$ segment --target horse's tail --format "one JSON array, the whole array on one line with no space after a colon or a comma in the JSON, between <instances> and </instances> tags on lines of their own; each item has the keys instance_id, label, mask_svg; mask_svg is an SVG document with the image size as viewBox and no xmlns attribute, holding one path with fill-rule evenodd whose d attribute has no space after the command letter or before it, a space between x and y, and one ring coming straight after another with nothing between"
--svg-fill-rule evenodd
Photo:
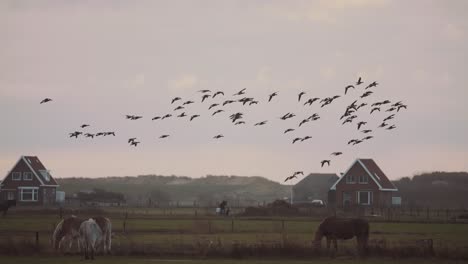
<instances>
[{"instance_id":1,"label":"horse's tail","mask_svg":"<svg viewBox=\"0 0 468 264\"><path fill-rule=\"evenodd\" d=\"M63 218L56 227L53 233L52 238L52 245L55 250L57 250L59 247L60 240L59 236L62 232L64 220Z\"/></svg>"}]
</instances>

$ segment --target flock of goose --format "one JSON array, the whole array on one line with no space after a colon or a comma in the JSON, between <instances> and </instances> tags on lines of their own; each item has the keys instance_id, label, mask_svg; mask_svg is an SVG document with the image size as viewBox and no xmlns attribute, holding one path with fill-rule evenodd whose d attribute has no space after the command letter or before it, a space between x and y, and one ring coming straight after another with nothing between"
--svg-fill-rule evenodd
<instances>
[{"instance_id":1,"label":"flock of goose","mask_svg":"<svg viewBox=\"0 0 468 264\"><path fill-rule=\"evenodd\" d=\"M368 121L363 121L355 122L358 117L358 113L367 107L371 116L376 112L384 112L388 114L376 129L381 129L392 130L396 128L395 124L389 124L401 109L406 109L407 105L403 104L401 101L393 103L389 100L378 101L371 104L363 101L374 93L374 89L379 85L376 81L372 82L366 86L361 85L364 83L360 76L355 83L345 86L343 96L351 96L351 90L361 93L358 98L350 104L346 106L343 115L339 118L341 125L353 124L353 121L359 131L366 135L361 138L350 139L347 144L352 146L360 144L373 138L372 134L373 130L367 127ZM207 104L208 111L212 111L211 116L219 115L228 110L222 108L227 105L237 103L245 107L259 104L261 100L246 96L247 87L231 95L231 98L209 104L206 103L209 98L213 99L218 98L225 98L225 93L222 91L213 91L206 89L198 91L201 97L200 104ZM151 121L163 120L169 118L182 118L187 117L191 123L201 114L192 114L188 115L185 111L191 105L197 102L190 100L185 101L180 97L171 98L171 105L174 105L174 109L170 112L166 114L152 117ZM305 106L311 106L315 103L323 108L331 104L342 96L338 95L322 98L315 97L302 100L307 93L303 91L298 94L297 102ZM116 136L114 131L99 132L94 134L81 131L76 131L69 133L69 138L83 136L89 138L111 136ZM228 117L234 125L245 125L244 117L244 113L240 112L234 112ZM306 123L317 121L321 118L317 112L303 119L298 124L298 129ZM141 142L135 137L127 139L127 142L130 146L137 147ZM305 141L311 139L311 136L297 137L292 139L292 144ZM268 95L264 103L269 103L279 96L278 92L274 92ZM280 120L288 120L297 116L293 113L289 112L279 117ZM138 120L143 118L143 116L127 114L125 118L132 121ZM295 178L299 175L304 175L302 171L297 171L284 180L287 181ZM259 122L253 123L253 126L265 126L270 120L264 120ZM330 167L331 159L323 159L320 163L322 167L326 165ZM342 151L336 151L329 155L334 157L342 155ZM45 98L39 104L47 103L53 101L51 98ZM282 134L292 133L296 128L288 128ZM225 136L219 133L212 138L219 140ZM164 139L170 137L167 133L158 137ZM90 126L89 124L83 124L79 127L83 129Z\"/></svg>"}]
</instances>

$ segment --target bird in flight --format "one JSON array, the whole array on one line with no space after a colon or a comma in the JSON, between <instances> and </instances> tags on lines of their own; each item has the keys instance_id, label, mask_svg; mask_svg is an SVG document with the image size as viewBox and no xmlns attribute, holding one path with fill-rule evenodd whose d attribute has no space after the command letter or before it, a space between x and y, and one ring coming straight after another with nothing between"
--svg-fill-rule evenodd
<instances>
[{"instance_id":1,"label":"bird in flight","mask_svg":"<svg viewBox=\"0 0 468 264\"><path fill-rule=\"evenodd\" d=\"M302 175L304 175L303 171L297 171L293 173L293 176Z\"/></svg>"},{"instance_id":2,"label":"bird in flight","mask_svg":"<svg viewBox=\"0 0 468 264\"><path fill-rule=\"evenodd\" d=\"M357 123L358 129L359 130L361 126L367 124L367 122L362 121Z\"/></svg>"},{"instance_id":3,"label":"bird in flight","mask_svg":"<svg viewBox=\"0 0 468 264\"><path fill-rule=\"evenodd\" d=\"M169 135L165 134L166 135L162 135L158 138L162 138L161 139L169 137Z\"/></svg>"},{"instance_id":4,"label":"bird in flight","mask_svg":"<svg viewBox=\"0 0 468 264\"><path fill-rule=\"evenodd\" d=\"M374 87L375 87L379 84L375 81L373 82L366 87L365 89L371 88Z\"/></svg>"},{"instance_id":5,"label":"bird in flight","mask_svg":"<svg viewBox=\"0 0 468 264\"><path fill-rule=\"evenodd\" d=\"M190 117L190 121L191 121L196 118L200 116L201 115L195 114L197 115L193 115Z\"/></svg>"},{"instance_id":6,"label":"bird in flight","mask_svg":"<svg viewBox=\"0 0 468 264\"><path fill-rule=\"evenodd\" d=\"M204 93L208 93L212 91L205 89L203 90L199 90L199 92Z\"/></svg>"},{"instance_id":7,"label":"bird in flight","mask_svg":"<svg viewBox=\"0 0 468 264\"><path fill-rule=\"evenodd\" d=\"M294 139L293 140L292 144L294 144L298 141L303 139L299 137Z\"/></svg>"},{"instance_id":8,"label":"bird in flight","mask_svg":"<svg viewBox=\"0 0 468 264\"><path fill-rule=\"evenodd\" d=\"M388 124L384 122L382 123L377 127L381 128L384 127L388 125Z\"/></svg>"},{"instance_id":9,"label":"bird in flight","mask_svg":"<svg viewBox=\"0 0 468 264\"><path fill-rule=\"evenodd\" d=\"M133 141L129 144L134 146L137 147L137 145L141 142L137 141Z\"/></svg>"},{"instance_id":10,"label":"bird in flight","mask_svg":"<svg viewBox=\"0 0 468 264\"><path fill-rule=\"evenodd\" d=\"M80 127L83 128L91 126L88 124L82 124Z\"/></svg>"},{"instance_id":11,"label":"bird in flight","mask_svg":"<svg viewBox=\"0 0 468 264\"><path fill-rule=\"evenodd\" d=\"M41 104L46 103L52 101L52 99L48 98L43 99L40 103Z\"/></svg>"},{"instance_id":12,"label":"bird in flight","mask_svg":"<svg viewBox=\"0 0 468 264\"><path fill-rule=\"evenodd\" d=\"M170 117L173 115L169 114L164 115L161 119L165 119Z\"/></svg>"},{"instance_id":13,"label":"bird in flight","mask_svg":"<svg viewBox=\"0 0 468 264\"><path fill-rule=\"evenodd\" d=\"M345 87L345 95L346 95L348 90L351 88L355 89L353 88L356 88L352 85L349 85Z\"/></svg>"},{"instance_id":14,"label":"bird in flight","mask_svg":"<svg viewBox=\"0 0 468 264\"><path fill-rule=\"evenodd\" d=\"M185 112L182 112L181 114L176 117L185 117L186 116Z\"/></svg>"},{"instance_id":15,"label":"bird in flight","mask_svg":"<svg viewBox=\"0 0 468 264\"><path fill-rule=\"evenodd\" d=\"M387 117L383 120L384 122L388 120L390 120L394 118L395 114L393 114Z\"/></svg>"},{"instance_id":16,"label":"bird in flight","mask_svg":"<svg viewBox=\"0 0 468 264\"><path fill-rule=\"evenodd\" d=\"M152 120L152 121L157 120L162 118L159 116L155 116L157 117L153 117Z\"/></svg>"},{"instance_id":17,"label":"bird in flight","mask_svg":"<svg viewBox=\"0 0 468 264\"><path fill-rule=\"evenodd\" d=\"M294 131L296 129L288 128L290 129L286 129L284 132L285 135L286 133Z\"/></svg>"},{"instance_id":18,"label":"bird in flight","mask_svg":"<svg viewBox=\"0 0 468 264\"><path fill-rule=\"evenodd\" d=\"M364 98L372 94L374 92L370 91L368 91L366 92L359 97Z\"/></svg>"},{"instance_id":19,"label":"bird in flight","mask_svg":"<svg viewBox=\"0 0 468 264\"><path fill-rule=\"evenodd\" d=\"M380 113L380 107L376 107L372 108L372 109L370 113L371 114L375 111L379 111Z\"/></svg>"},{"instance_id":20,"label":"bird in flight","mask_svg":"<svg viewBox=\"0 0 468 264\"><path fill-rule=\"evenodd\" d=\"M185 102L184 101L183 105L186 105L194 103L194 101L189 100Z\"/></svg>"},{"instance_id":21,"label":"bird in flight","mask_svg":"<svg viewBox=\"0 0 468 264\"><path fill-rule=\"evenodd\" d=\"M179 106L175 108L174 111L180 110L185 108L183 106Z\"/></svg>"},{"instance_id":22,"label":"bird in flight","mask_svg":"<svg viewBox=\"0 0 468 264\"><path fill-rule=\"evenodd\" d=\"M177 101L182 99L180 97L176 97L172 99L171 104L172 104Z\"/></svg>"},{"instance_id":23,"label":"bird in flight","mask_svg":"<svg viewBox=\"0 0 468 264\"><path fill-rule=\"evenodd\" d=\"M320 99L321 98L311 98L307 100L304 104L304 105L309 104L310 107L315 101L316 101Z\"/></svg>"},{"instance_id":24,"label":"bird in flight","mask_svg":"<svg viewBox=\"0 0 468 264\"><path fill-rule=\"evenodd\" d=\"M128 143L134 142L136 139L137 138L129 138L128 141Z\"/></svg>"},{"instance_id":25,"label":"bird in flight","mask_svg":"<svg viewBox=\"0 0 468 264\"><path fill-rule=\"evenodd\" d=\"M215 111L212 115L213 116L224 111L225 110L219 109Z\"/></svg>"},{"instance_id":26,"label":"bird in flight","mask_svg":"<svg viewBox=\"0 0 468 264\"><path fill-rule=\"evenodd\" d=\"M243 89L238 92L234 94L234 96L238 95L242 95L246 93L245 92L246 88Z\"/></svg>"},{"instance_id":27,"label":"bird in flight","mask_svg":"<svg viewBox=\"0 0 468 264\"><path fill-rule=\"evenodd\" d=\"M94 138L94 134L88 133L84 134L86 138L87 137L90 138L88 137Z\"/></svg>"},{"instance_id":28,"label":"bird in flight","mask_svg":"<svg viewBox=\"0 0 468 264\"><path fill-rule=\"evenodd\" d=\"M223 137L225 137L221 134L214 136L215 139L219 139Z\"/></svg>"},{"instance_id":29,"label":"bird in flight","mask_svg":"<svg viewBox=\"0 0 468 264\"><path fill-rule=\"evenodd\" d=\"M218 106L219 104L216 103L211 105L210 106L208 109L209 110L214 107Z\"/></svg>"},{"instance_id":30,"label":"bird in flight","mask_svg":"<svg viewBox=\"0 0 468 264\"><path fill-rule=\"evenodd\" d=\"M69 137L71 138L72 137L78 138L78 136L82 134L82 132L76 131L75 132L69 133Z\"/></svg>"},{"instance_id":31,"label":"bird in flight","mask_svg":"<svg viewBox=\"0 0 468 264\"><path fill-rule=\"evenodd\" d=\"M239 121L234 124L236 125L245 124L245 122L243 121Z\"/></svg>"},{"instance_id":32,"label":"bird in flight","mask_svg":"<svg viewBox=\"0 0 468 264\"><path fill-rule=\"evenodd\" d=\"M243 115L244 114L239 112L234 114L233 114L229 117L232 121L234 124L238 119L242 119Z\"/></svg>"},{"instance_id":33,"label":"bird in flight","mask_svg":"<svg viewBox=\"0 0 468 264\"><path fill-rule=\"evenodd\" d=\"M230 104L236 102L232 100L227 100L223 102L223 106L224 106L228 104Z\"/></svg>"},{"instance_id":34,"label":"bird in flight","mask_svg":"<svg viewBox=\"0 0 468 264\"><path fill-rule=\"evenodd\" d=\"M322 160L321 163L321 167L323 167L325 163L327 163L329 167L330 165L330 160Z\"/></svg>"},{"instance_id":35,"label":"bird in flight","mask_svg":"<svg viewBox=\"0 0 468 264\"><path fill-rule=\"evenodd\" d=\"M301 139L301 142L312 138L311 136L305 136L305 137Z\"/></svg>"},{"instance_id":36,"label":"bird in flight","mask_svg":"<svg viewBox=\"0 0 468 264\"><path fill-rule=\"evenodd\" d=\"M284 183L285 182L289 180L291 180L298 177L295 175L291 175L293 176L289 176L285 179Z\"/></svg>"},{"instance_id":37,"label":"bird in flight","mask_svg":"<svg viewBox=\"0 0 468 264\"><path fill-rule=\"evenodd\" d=\"M269 102L271 101L273 97L278 95L277 92L275 92L269 95L268 103Z\"/></svg>"},{"instance_id":38,"label":"bird in flight","mask_svg":"<svg viewBox=\"0 0 468 264\"><path fill-rule=\"evenodd\" d=\"M396 127L395 125L391 125L391 126L385 129L390 130L397 128Z\"/></svg>"},{"instance_id":39,"label":"bird in flight","mask_svg":"<svg viewBox=\"0 0 468 264\"><path fill-rule=\"evenodd\" d=\"M372 136L367 136L363 138L362 141L371 139L374 137Z\"/></svg>"},{"instance_id":40,"label":"bird in flight","mask_svg":"<svg viewBox=\"0 0 468 264\"><path fill-rule=\"evenodd\" d=\"M357 83L356 81L356 85L359 85L363 83L362 80L361 76L360 78L359 76Z\"/></svg>"},{"instance_id":41,"label":"bird in flight","mask_svg":"<svg viewBox=\"0 0 468 264\"><path fill-rule=\"evenodd\" d=\"M206 99L210 97L210 95L208 94L204 94L202 97L202 101L200 102L202 102Z\"/></svg>"},{"instance_id":42,"label":"bird in flight","mask_svg":"<svg viewBox=\"0 0 468 264\"><path fill-rule=\"evenodd\" d=\"M112 135L115 136L115 132L104 132L104 136Z\"/></svg>"},{"instance_id":43,"label":"bird in flight","mask_svg":"<svg viewBox=\"0 0 468 264\"><path fill-rule=\"evenodd\" d=\"M218 91L213 95L213 99L214 98L218 95L222 94L224 97L224 92L220 91Z\"/></svg>"},{"instance_id":44,"label":"bird in flight","mask_svg":"<svg viewBox=\"0 0 468 264\"><path fill-rule=\"evenodd\" d=\"M267 122L267 120L263 121L253 124L255 125L253 126L258 126L265 125Z\"/></svg>"},{"instance_id":45,"label":"bird in flight","mask_svg":"<svg viewBox=\"0 0 468 264\"><path fill-rule=\"evenodd\" d=\"M363 130L362 132L366 134L372 132L372 130Z\"/></svg>"},{"instance_id":46,"label":"bird in flight","mask_svg":"<svg viewBox=\"0 0 468 264\"><path fill-rule=\"evenodd\" d=\"M336 156L342 155L342 152L335 152L331 153L331 155Z\"/></svg>"},{"instance_id":47,"label":"bird in flight","mask_svg":"<svg viewBox=\"0 0 468 264\"><path fill-rule=\"evenodd\" d=\"M299 93L298 96L298 102L300 102L303 95L307 93L303 91Z\"/></svg>"}]
</instances>

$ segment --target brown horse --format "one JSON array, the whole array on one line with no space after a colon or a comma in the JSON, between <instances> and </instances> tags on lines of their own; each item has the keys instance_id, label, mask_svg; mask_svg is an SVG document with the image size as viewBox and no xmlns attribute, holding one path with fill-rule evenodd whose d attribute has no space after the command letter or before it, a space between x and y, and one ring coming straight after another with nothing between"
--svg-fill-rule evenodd
<instances>
[{"instance_id":1,"label":"brown horse","mask_svg":"<svg viewBox=\"0 0 468 264\"><path fill-rule=\"evenodd\" d=\"M359 254L364 254L367 248L367 244L369 237L369 224L367 220L358 218L340 218L333 216L324 219L320 224L315 234L315 244L316 248L320 248L322 239L325 235L327 242L327 249L331 248L330 247L330 243L333 241L335 252L338 250L337 245L337 239L342 239L347 240L356 237L357 241L357 245Z\"/></svg>"}]
</instances>

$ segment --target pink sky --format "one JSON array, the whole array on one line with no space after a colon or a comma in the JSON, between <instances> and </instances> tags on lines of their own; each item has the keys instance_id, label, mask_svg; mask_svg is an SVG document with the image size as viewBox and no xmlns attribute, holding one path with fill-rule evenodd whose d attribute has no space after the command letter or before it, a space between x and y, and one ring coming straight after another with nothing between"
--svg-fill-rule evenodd
<instances>
[{"instance_id":1,"label":"pink sky","mask_svg":"<svg viewBox=\"0 0 468 264\"><path fill-rule=\"evenodd\" d=\"M88 177L150 174L200 177L208 174L250 176L262 176L279 182L296 170L307 172L342 172L357 158L373 158L391 179L433 170L468 171L468 93L466 72L468 64L468 3L464 1L372 1L368 0L292 1L26 1L0 1L0 173L6 174L21 155L37 155L56 177ZM374 139L354 147L347 146L346 141L359 135L354 125L342 126L337 122L346 105L362 92L354 91L325 108L297 105L297 93L307 91L307 98L343 95L345 86L353 82L361 75L365 82L379 82L368 102L388 99L408 103L408 110L397 113L394 131L376 131ZM248 108L229 106L223 115L213 117L200 102L199 89L224 90L227 98L245 86L249 95L261 101L259 105ZM188 114L200 113L201 117L191 123L180 119L151 122L151 117L172 112L170 101L175 96L198 102L186 110ZM118 136L89 140L68 138L68 133L77 130L82 123L90 123L89 132L115 131ZM307 124L289 135L282 135L285 128L296 127L302 118L316 112L323 117L317 122ZM245 112L246 127L233 126L226 116L238 111ZM342 151L344 155L333 159L330 167L320 168L320 160L329 158L332 151ZM373 128L386 116L382 114L365 118ZM291 140L295 136L313 136L310 141L292 145ZM277 117L292 111L299 117L282 122ZM126 140L136 136L142 143L136 148L129 147ZM124 114L144 115L144 119L136 121L125 120ZM265 103L267 95L275 91L280 94L270 104ZM42 106L38 104L46 96L55 100ZM254 127L252 123L269 120L265 127ZM222 134L226 137L215 142L212 136ZM158 140L161 134L171 134L167 140Z\"/></svg>"}]
</instances>

